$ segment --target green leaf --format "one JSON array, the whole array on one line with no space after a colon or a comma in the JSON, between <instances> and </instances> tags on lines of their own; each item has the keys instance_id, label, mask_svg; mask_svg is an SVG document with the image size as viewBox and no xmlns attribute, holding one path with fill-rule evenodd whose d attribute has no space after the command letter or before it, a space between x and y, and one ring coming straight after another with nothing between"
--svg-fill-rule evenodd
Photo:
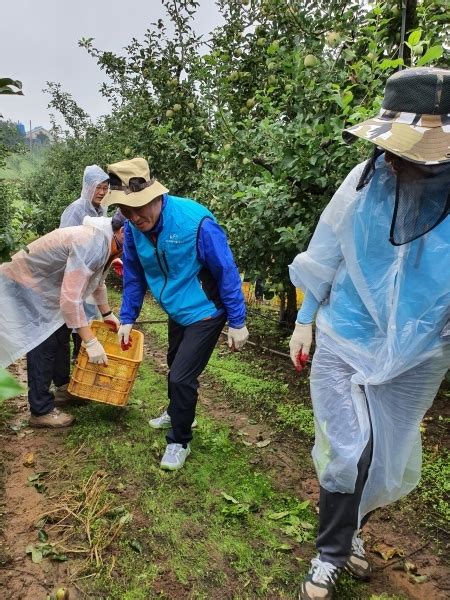
<instances>
[{"instance_id":1,"label":"green leaf","mask_svg":"<svg viewBox=\"0 0 450 600\"><path fill-rule=\"evenodd\" d=\"M130 513L126 513L126 514L120 517L119 522L122 525L124 525L132 521L132 514Z\"/></svg>"},{"instance_id":2,"label":"green leaf","mask_svg":"<svg viewBox=\"0 0 450 600\"><path fill-rule=\"evenodd\" d=\"M32 561L34 563L39 563L42 561L43 557L42 553L41 552L38 548L33 548L31 555Z\"/></svg>"},{"instance_id":3,"label":"green leaf","mask_svg":"<svg viewBox=\"0 0 450 600\"><path fill-rule=\"evenodd\" d=\"M143 551L143 547L140 541L136 539L131 539L133 540L130 540L129 544L132 549L139 553L142 553Z\"/></svg>"},{"instance_id":4,"label":"green leaf","mask_svg":"<svg viewBox=\"0 0 450 600\"><path fill-rule=\"evenodd\" d=\"M384 59L379 65L381 69L385 70L389 68L396 68L401 65L403 66L404 62L402 58L397 59L393 60L388 59Z\"/></svg>"},{"instance_id":5,"label":"green leaf","mask_svg":"<svg viewBox=\"0 0 450 600\"><path fill-rule=\"evenodd\" d=\"M62 553L54 553L50 555L50 559L54 561L63 562L68 560L68 556Z\"/></svg>"},{"instance_id":6,"label":"green leaf","mask_svg":"<svg viewBox=\"0 0 450 600\"><path fill-rule=\"evenodd\" d=\"M288 544L285 543L275 547L274 549L278 551L283 551L287 552L292 550L292 546Z\"/></svg>"},{"instance_id":7,"label":"green leaf","mask_svg":"<svg viewBox=\"0 0 450 600\"><path fill-rule=\"evenodd\" d=\"M0 369L0 401L2 401L22 393L26 388L20 384L4 369Z\"/></svg>"},{"instance_id":8,"label":"green leaf","mask_svg":"<svg viewBox=\"0 0 450 600\"><path fill-rule=\"evenodd\" d=\"M0 87L13 86L21 90L22 86L22 82L18 80L14 80L10 78L0 78Z\"/></svg>"},{"instance_id":9,"label":"green leaf","mask_svg":"<svg viewBox=\"0 0 450 600\"><path fill-rule=\"evenodd\" d=\"M40 542L47 542L48 540L48 535L44 529L40 529L38 532L38 538Z\"/></svg>"},{"instance_id":10,"label":"green leaf","mask_svg":"<svg viewBox=\"0 0 450 600\"><path fill-rule=\"evenodd\" d=\"M221 492L222 497L229 502L230 502L234 504L239 504L238 500L237 500L233 497L229 495L224 492Z\"/></svg>"},{"instance_id":11,"label":"green leaf","mask_svg":"<svg viewBox=\"0 0 450 600\"><path fill-rule=\"evenodd\" d=\"M269 514L268 517L269 519L274 520L279 520L289 515L290 514L289 511L281 511L283 512L273 513Z\"/></svg>"},{"instance_id":12,"label":"green leaf","mask_svg":"<svg viewBox=\"0 0 450 600\"><path fill-rule=\"evenodd\" d=\"M422 29L419 29L412 31L408 38L408 43L412 46L413 46L417 45L420 41L422 33Z\"/></svg>"},{"instance_id":13,"label":"green leaf","mask_svg":"<svg viewBox=\"0 0 450 600\"><path fill-rule=\"evenodd\" d=\"M353 93L350 91L345 91L343 95L342 96L342 106L345 107L352 102L353 98Z\"/></svg>"},{"instance_id":14,"label":"green leaf","mask_svg":"<svg viewBox=\"0 0 450 600\"><path fill-rule=\"evenodd\" d=\"M297 506L297 510L302 511L306 509L307 509L310 504L310 500L305 500Z\"/></svg>"},{"instance_id":15,"label":"green leaf","mask_svg":"<svg viewBox=\"0 0 450 600\"><path fill-rule=\"evenodd\" d=\"M36 547L33 547L31 553L32 562L34 563L38 563L42 561L43 557L43 555L40 549Z\"/></svg>"},{"instance_id":16,"label":"green leaf","mask_svg":"<svg viewBox=\"0 0 450 600\"><path fill-rule=\"evenodd\" d=\"M18 80L14 80L10 78L0 78L0 94L8 94L23 95L22 88L22 82Z\"/></svg>"},{"instance_id":17,"label":"green leaf","mask_svg":"<svg viewBox=\"0 0 450 600\"><path fill-rule=\"evenodd\" d=\"M417 66L422 66L438 59L443 55L443 46L437 45L429 48L421 58L417 62Z\"/></svg>"}]
</instances>

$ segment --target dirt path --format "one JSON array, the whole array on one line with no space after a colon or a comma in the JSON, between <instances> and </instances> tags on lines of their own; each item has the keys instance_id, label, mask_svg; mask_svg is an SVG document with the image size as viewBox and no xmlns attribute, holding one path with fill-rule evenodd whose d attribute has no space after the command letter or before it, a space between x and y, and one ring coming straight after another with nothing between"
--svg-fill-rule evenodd
<instances>
[{"instance_id":1,"label":"dirt path","mask_svg":"<svg viewBox=\"0 0 450 600\"><path fill-rule=\"evenodd\" d=\"M18 598L38 600L44 600L50 593L67 584L68 574L66 563L45 561L36 565L25 551L27 545L39 543L36 524L40 516L48 509L48 501L44 495L28 484L28 477L35 473L45 471L51 461L51 457L62 450L64 442L64 431L32 430L26 426L29 413L26 397L22 396L14 399L15 414L12 420L3 427L1 431L3 454L6 459L3 483L3 501L1 522L0 549L1 562L0 573L0 597L6 599ZM16 375L21 381L26 382L26 373L19 362L16 368ZM70 595L72 600L78 597L75 592ZM27 461L34 464L23 464Z\"/></svg>"}]
</instances>

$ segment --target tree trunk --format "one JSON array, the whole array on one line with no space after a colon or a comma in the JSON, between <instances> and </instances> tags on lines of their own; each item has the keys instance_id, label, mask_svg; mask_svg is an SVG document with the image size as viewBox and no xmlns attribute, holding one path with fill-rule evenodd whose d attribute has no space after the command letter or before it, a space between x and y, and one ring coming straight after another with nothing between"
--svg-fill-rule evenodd
<instances>
[{"instance_id":1,"label":"tree trunk","mask_svg":"<svg viewBox=\"0 0 450 600\"><path fill-rule=\"evenodd\" d=\"M402 0L400 5L403 6L403 1L406 3L405 33L405 38L407 41L408 33L413 29L417 28L417 0ZM403 43L403 57L405 64L410 64L411 57L411 53L410 49Z\"/></svg>"},{"instance_id":2,"label":"tree trunk","mask_svg":"<svg viewBox=\"0 0 450 600\"><path fill-rule=\"evenodd\" d=\"M286 292L286 301L287 299L286 307L284 310L283 319L281 319L281 313L280 316L280 321L282 320L286 323L293 325L297 316L297 291L293 285L289 285L289 286Z\"/></svg>"}]
</instances>

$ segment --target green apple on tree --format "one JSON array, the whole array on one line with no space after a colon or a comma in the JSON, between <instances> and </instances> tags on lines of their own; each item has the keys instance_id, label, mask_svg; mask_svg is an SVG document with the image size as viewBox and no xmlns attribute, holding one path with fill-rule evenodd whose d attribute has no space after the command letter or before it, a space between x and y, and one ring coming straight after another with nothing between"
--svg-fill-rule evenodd
<instances>
[{"instance_id":1,"label":"green apple on tree","mask_svg":"<svg viewBox=\"0 0 450 600\"><path fill-rule=\"evenodd\" d=\"M315 67L318 63L318 61L316 57L312 54L309 54L305 56L304 61L304 66L308 68L310 68Z\"/></svg>"},{"instance_id":2,"label":"green apple on tree","mask_svg":"<svg viewBox=\"0 0 450 600\"><path fill-rule=\"evenodd\" d=\"M278 51L280 47L280 41L278 40L274 40L271 45L274 50Z\"/></svg>"},{"instance_id":3,"label":"green apple on tree","mask_svg":"<svg viewBox=\"0 0 450 600\"><path fill-rule=\"evenodd\" d=\"M332 47L336 47L337 46L341 43L342 39L341 35L339 32L333 31L328 31L326 35L326 40L328 45Z\"/></svg>"}]
</instances>

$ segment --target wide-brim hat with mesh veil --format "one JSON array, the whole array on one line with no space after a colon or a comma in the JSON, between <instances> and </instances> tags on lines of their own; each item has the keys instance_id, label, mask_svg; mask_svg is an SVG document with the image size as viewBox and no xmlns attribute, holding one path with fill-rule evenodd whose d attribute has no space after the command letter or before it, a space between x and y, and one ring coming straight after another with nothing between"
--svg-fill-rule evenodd
<instances>
[{"instance_id":1,"label":"wide-brim hat with mesh veil","mask_svg":"<svg viewBox=\"0 0 450 600\"><path fill-rule=\"evenodd\" d=\"M380 147L412 162L431 165L450 162L450 70L427 67L416 67L397 72L387 80L382 106L379 115L347 129L343 133L343 139L350 144L357 138L365 139Z\"/></svg>"},{"instance_id":2,"label":"wide-brim hat with mesh veil","mask_svg":"<svg viewBox=\"0 0 450 600\"><path fill-rule=\"evenodd\" d=\"M129 160L124 160L107 166L107 168L110 179L110 191L101 202L102 206L108 206L112 204L120 204L132 207L141 207L165 193L168 193L169 190L155 179L150 177L150 171L148 163L145 159L140 157Z\"/></svg>"}]
</instances>

